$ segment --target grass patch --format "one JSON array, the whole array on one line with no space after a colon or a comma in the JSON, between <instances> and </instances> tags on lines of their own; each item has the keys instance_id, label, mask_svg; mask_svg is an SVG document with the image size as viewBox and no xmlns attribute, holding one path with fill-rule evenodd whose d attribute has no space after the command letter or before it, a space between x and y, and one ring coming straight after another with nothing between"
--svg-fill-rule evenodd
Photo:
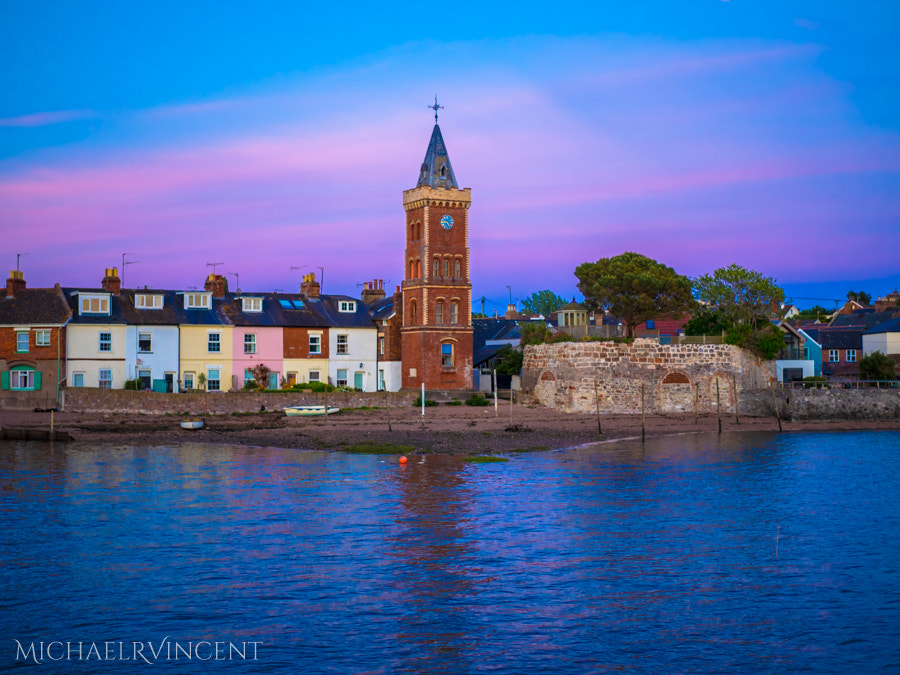
<instances>
[{"instance_id":1,"label":"grass patch","mask_svg":"<svg viewBox=\"0 0 900 675\"><path fill-rule=\"evenodd\" d=\"M551 449L547 446L533 446L526 448L517 448L511 452L518 453L541 452Z\"/></svg>"},{"instance_id":2,"label":"grass patch","mask_svg":"<svg viewBox=\"0 0 900 675\"><path fill-rule=\"evenodd\" d=\"M462 401L456 400L453 400L446 402L445 405L452 406L458 406L462 405Z\"/></svg>"},{"instance_id":3,"label":"grass patch","mask_svg":"<svg viewBox=\"0 0 900 675\"><path fill-rule=\"evenodd\" d=\"M510 461L507 458L495 456L472 456L463 458L463 461L475 463L495 463L506 462Z\"/></svg>"},{"instance_id":4,"label":"grass patch","mask_svg":"<svg viewBox=\"0 0 900 675\"><path fill-rule=\"evenodd\" d=\"M342 447L340 451L357 454L396 455L412 454L416 448L412 446L387 443L382 443L371 441L368 441Z\"/></svg>"}]
</instances>

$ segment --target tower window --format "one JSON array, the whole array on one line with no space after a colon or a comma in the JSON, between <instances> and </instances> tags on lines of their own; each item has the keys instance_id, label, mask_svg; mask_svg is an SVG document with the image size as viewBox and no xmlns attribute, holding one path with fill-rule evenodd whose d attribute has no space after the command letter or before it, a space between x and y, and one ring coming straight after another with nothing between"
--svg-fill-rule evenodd
<instances>
[{"instance_id":1,"label":"tower window","mask_svg":"<svg viewBox=\"0 0 900 675\"><path fill-rule=\"evenodd\" d=\"M442 325L444 322L444 302L440 301L436 303L435 322L438 325Z\"/></svg>"},{"instance_id":2,"label":"tower window","mask_svg":"<svg viewBox=\"0 0 900 675\"><path fill-rule=\"evenodd\" d=\"M433 261L433 272L432 276L434 277L438 277L439 273L439 260L436 256Z\"/></svg>"},{"instance_id":3,"label":"tower window","mask_svg":"<svg viewBox=\"0 0 900 675\"><path fill-rule=\"evenodd\" d=\"M450 310L450 323L453 325L458 325L459 313L459 303L455 301L451 303Z\"/></svg>"},{"instance_id":4,"label":"tower window","mask_svg":"<svg viewBox=\"0 0 900 675\"><path fill-rule=\"evenodd\" d=\"M461 262L458 258L454 264L454 277L458 279L461 278Z\"/></svg>"},{"instance_id":5,"label":"tower window","mask_svg":"<svg viewBox=\"0 0 900 675\"><path fill-rule=\"evenodd\" d=\"M415 300L411 300L410 305L410 325L417 325L417 305Z\"/></svg>"},{"instance_id":6,"label":"tower window","mask_svg":"<svg viewBox=\"0 0 900 675\"><path fill-rule=\"evenodd\" d=\"M446 177L446 166L442 164L440 171L440 175L441 179L445 179Z\"/></svg>"},{"instance_id":7,"label":"tower window","mask_svg":"<svg viewBox=\"0 0 900 675\"><path fill-rule=\"evenodd\" d=\"M450 277L450 260L445 258L444 263L444 277Z\"/></svg>"},{"instance_id":8,"label":"tower window","mask_svg":"<svg viewBox=\"0 0 900 675\"><path fill-rule=\"evenodd\" d=\"M445 343L441 345L441 363L442 367L453 367L453 349L452 344Z\"/></svg>"}]
</instances>

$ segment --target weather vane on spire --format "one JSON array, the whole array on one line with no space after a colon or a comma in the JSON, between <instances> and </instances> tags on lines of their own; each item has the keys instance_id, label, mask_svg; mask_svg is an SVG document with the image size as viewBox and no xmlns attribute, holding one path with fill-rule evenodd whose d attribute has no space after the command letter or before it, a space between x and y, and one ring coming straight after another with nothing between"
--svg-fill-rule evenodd
<instances>
[{"instance_id":1,"label":"weather vane on spire","mask_svg":"<svg viewBox=\"0 0 900 675\"><path fill-rule=\"evenodd\" d=\"M435 112L435 122L437 125L438 119L438 110L440 110L444 109L444 106L442 106L438 105L437 98L435 94L435 101L434 105L428 106L429 108L434 110Z\"/></svg>"}]
</instances>

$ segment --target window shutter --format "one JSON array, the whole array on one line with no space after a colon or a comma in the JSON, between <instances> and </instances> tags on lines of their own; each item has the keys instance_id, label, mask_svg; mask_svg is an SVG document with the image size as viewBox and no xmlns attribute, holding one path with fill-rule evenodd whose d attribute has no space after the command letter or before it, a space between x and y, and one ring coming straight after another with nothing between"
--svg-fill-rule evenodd
<instances>
[{"instance_id":1,"label":"window shutter","mask_svg":"<svg viewBox=\"0 0 900 675\"><path fill-rule=\"evenodd\" d=\"M34 389L36 390L40 390L41 388L41 372L35 370L34 375Z\"/></svg>"},{"instance_id":2,"label":"window shutter","mask_svg":"<svg viewBox=\"0 0 900 675\"><path fill-rule=\"evenodd\" d=\"M2 379L2 384L0 384L0 388L3 390L9 390L9 386L10 372L4 372L0 375L0 379Z\"/></svg>"}]
</instances>

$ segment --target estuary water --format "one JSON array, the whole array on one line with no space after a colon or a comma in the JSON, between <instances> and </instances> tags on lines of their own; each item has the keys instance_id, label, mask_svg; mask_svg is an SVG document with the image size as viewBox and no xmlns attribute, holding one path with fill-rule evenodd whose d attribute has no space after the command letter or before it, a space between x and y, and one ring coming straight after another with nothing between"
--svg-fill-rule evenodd
<instances>
[{"instance_id":1,"label":"estuary water","mask_svg":"<svg viewBox=\"0 0 900 675\"><path fill-rule=\"evenodd\" d=\"M476 464L455 457L413 456L405 467L394 457L196 444L150 447L0 441L0 603L0 671L40 662L44 672L266 672L305 673L900 672L900 434L893 432L700 435L608 444L555 452L510 454L506 463Z\"/></svg>"}]
</instances>

